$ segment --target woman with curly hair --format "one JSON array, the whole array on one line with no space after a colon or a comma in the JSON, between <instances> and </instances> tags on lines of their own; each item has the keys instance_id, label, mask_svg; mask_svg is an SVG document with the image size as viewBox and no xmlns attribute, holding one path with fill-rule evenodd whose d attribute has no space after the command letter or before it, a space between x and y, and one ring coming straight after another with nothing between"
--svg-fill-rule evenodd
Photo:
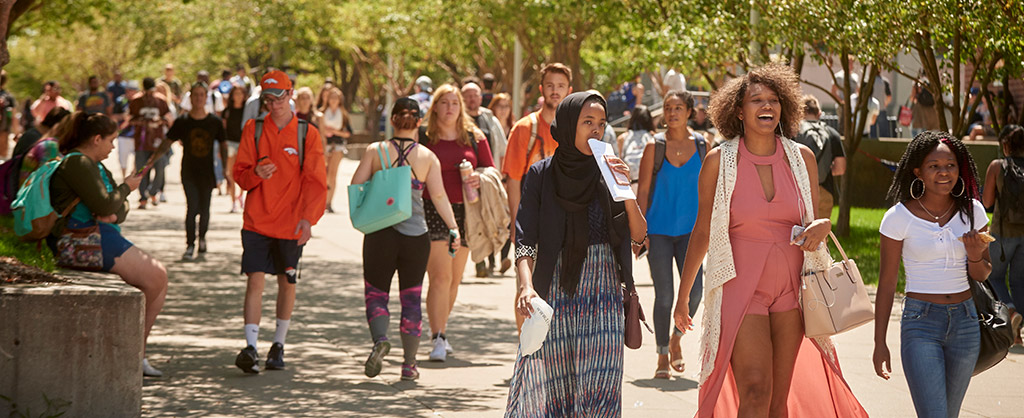
<instances>
[{"instance_id":1,"label":"woman with curly hair","mask_svg":"<svg viewBox=\"0 0 1024 418\"><path fill-rule=\"evenodd\" d=\"M689 295L704 257L708 255L704 284L705 310L702 323L700 390L697 417L867 416L843 379L830 339L806 339L797 297L802 270L823 270L831 261L825 248L819 248L832 227L828 218L814 219L814 211L818 185L816 162L813 152L789 139L797 134L802 116L798 78L790 67L772 63L730 81L712 97L709 110L714 125L724 137L731 138L707 154L698 177L698 216L688 244L674 316L677 328L684 332L693 328L688 309ZM807 228L793 239L792 227L802 225Z\"/></svg>"},{"instance_id":2,"label":"woman with curly hair","mask_svg":"<svg viewBox=\"0 0 1024 418\"><path fill-rule=\"evenodd\" d=\"M886 212L881 222L879 287L876 296L874 366L877 376L889 379L891 371L890 353L885 341L901 257L906 275L906 282L900 333L900 350L903 368L917 415L921 417L957 416L973 372L981 344L977 313L972 297L969 280L985 281L992 270L988 243L985 239L988 219L979 198L976 166L965 145L957 138L945 132L925 131L916 136L902 156L887 196L895 205Z\"/></svg>"}]
</instances>

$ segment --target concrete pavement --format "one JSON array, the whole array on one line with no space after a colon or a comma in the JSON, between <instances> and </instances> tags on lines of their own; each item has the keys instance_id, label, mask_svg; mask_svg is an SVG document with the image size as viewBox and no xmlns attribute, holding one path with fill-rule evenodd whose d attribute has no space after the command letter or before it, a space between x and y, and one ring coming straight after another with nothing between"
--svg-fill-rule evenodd
<instances>
[{"instance_id":1,"label":"concrete pavement","mask_svg":"<svg viewBox=\"0 0 1024 418\"><path fill-rule=\"evenodd\" d=\"M400 381L401 352L399 343L386 360L384 371L375 379L363 376L363 363L372 346L365 320L361 263L361 234L350 226L344 189L335 196L336 214L327 214L313 230L314 237L305 248L297 303L286 347L287 369L246 376L233 366L234 357L244 344L241 315L245 281L239 273L241 214L229 214L230 200L214 193L208 253L200 262L177 262L185 247L183 225L185 202L179 179L180 150L178 146L165 189L169 202L143 211L134 209L123 227L126 237L168 265L170 284L166 305L150 337L148 358L166 374L162 379L145 379L143 405L144 416L204 416L499 417L503 414L517 341L511 307L515 284L511 276L477 279L469 267L448 329L455 352L445 364L426 361L430 345L425 317L424 338L419 351L421 378L413 383ZM670 380L655 380L654 334L645 334L641 350L626 350L623 389L623 417L693 416L697 401L697 333L688 334L682 341L688 370ZM889 323L889 346L893 356L893 378L887 382L875 376L871 364L872 326L864 326L835 338L846 380L872 417L909 417L915 414L899 362L898 309ZM1020 390L1024 371L1024 350L1016 346L1006 361L973 379L961 416L1024 417L1024 399ZM275 284L267 283L259 351L265 357L273 334ZM646 261L635 263L640 297L648 314L652 311L653 293ZM391 291L392 326L389 335L398 343L398 284ZM339 174L339 185L346 186L358 162L345 159ZM116 157L105 161L110 170L118 173Z\"/></svg>"}]
</instances>

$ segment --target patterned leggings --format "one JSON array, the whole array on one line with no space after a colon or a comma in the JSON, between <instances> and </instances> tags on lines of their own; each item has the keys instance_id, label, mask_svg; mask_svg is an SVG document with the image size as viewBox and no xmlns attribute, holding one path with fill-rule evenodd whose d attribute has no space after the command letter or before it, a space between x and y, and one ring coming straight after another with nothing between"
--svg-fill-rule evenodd
<instances>
[{"instance_id":1,"label":"patterned leggings","mask_svg":"<svg viewBox=\"0 0 1024 418\"><path fill-rule=\"evenodd\" d=\"M426 234L414 237L403 235L391 227L364 236L363 257L366 313L373 342L385 340L390 319L390 314L388 309L389 295L393 276L398 270L401 307L401 317L400 330L407 363L414 364L421 330L422 317L421 306L422 285L430 250L430 242Z\"/></svg>"}]
</instances>

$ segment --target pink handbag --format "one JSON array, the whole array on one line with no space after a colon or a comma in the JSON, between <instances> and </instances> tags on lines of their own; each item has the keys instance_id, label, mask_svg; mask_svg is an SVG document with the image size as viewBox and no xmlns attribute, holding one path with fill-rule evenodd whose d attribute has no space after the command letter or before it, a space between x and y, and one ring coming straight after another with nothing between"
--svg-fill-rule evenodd
<instances>
[{"instance_id":1,"label":"pink handbag","mask_svg":"<svg viewBox=\"0 0 1024 418\"><path fill-rule=\"evenodd\" d=\"M806 336L810 338L832 336L849 330L870 322L874 319L873 307L855 260L849 259L834 234L830 232L830 236L842 257L842 261L834 262L827 270L807 273L802 276L801 292L801 302Z\"/></svg>"}]
</instances>

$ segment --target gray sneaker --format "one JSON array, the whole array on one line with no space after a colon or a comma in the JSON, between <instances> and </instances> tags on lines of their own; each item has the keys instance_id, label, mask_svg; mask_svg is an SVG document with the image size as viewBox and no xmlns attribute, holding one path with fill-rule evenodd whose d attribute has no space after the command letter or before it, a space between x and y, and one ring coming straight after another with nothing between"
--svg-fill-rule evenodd
<instances>
[{"instance_id":1,"label":"gray sneaker","mask_svg":"<svg viewBox=\"0 0 1024 418\"><path fill-rule=\"evenodd\" d=\"M149 377L163 377L163 372L151 366L147 359L143 359L142 365L143 375Z\"/></svg>"},{"instance_id":2,"label":"gray sneaker","mask_svg":"<svg viewBox=\"0 0 1024 418\"><path fill-rule=\"evenodd\" d=\"M375 343L371 352L365 364L364 372L367 377L375 377L381 372L383 359L390 351L391 345L387 340L382 340Z\"/></svg>"},{"instance_id":3,"label":"gray sneaker","mask_svg":"<svg viewBox=\"0 0 1024 418\"><path fill-rule=\"evenodd\" d=\"M256 374L260 372L258 361L259 356L255 348L251 345L249 345L240 352L236 358L235 363L236 366L246 373L252 374Z\"/></svg>"},{"instance_id":4,"label":"gray sneaker","mask_svg":"<svg viewBox=\"0 0 1024 418\"><path fill-rule=\"evenodd\" d=\"M193 245L189 245L186 249L181 258L181 260L186 261L193 261L195 258L194 254L195 252L195 246Z\"/></svg>"}]
</instances>

